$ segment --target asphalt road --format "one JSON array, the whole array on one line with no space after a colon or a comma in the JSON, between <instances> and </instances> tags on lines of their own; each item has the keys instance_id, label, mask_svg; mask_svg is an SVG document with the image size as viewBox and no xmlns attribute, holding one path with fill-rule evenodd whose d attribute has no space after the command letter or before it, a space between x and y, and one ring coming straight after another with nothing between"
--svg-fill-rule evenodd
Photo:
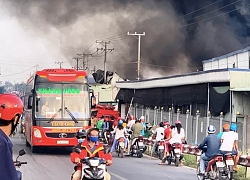
<instances>
[{"instance_id":1,"label":"asphalt road","mask_svg":"<svg viewBox=\"0 0 250 180\"><path fill-rule=\"evenodd\" d=\"M60 149L56 148L50 149L43 149L40 153L34 154L30 153L30 148L26 148L24 139L22 135L17 134L12 140L14 147L14 159L17 155L19 150L24 148L26 150L27 154L20 158L19 160L28 162L28 164L23 166L19 169L23 174L23 179L26 180L53 180L51 179L69 180L72 172L73 172L73 165L71 162L69 157L70 149ZM140 158L134 157L130 157L118 158L114 152L113 156L114 162L112 166L107 169L111 173L112 180L161 180L165 179L174 180L195 180L196 178L195 171L189 168L185 167L177 167L165 165L160 166L158 160L152 160L147 157Z\"/></svg>"}]
</instances>

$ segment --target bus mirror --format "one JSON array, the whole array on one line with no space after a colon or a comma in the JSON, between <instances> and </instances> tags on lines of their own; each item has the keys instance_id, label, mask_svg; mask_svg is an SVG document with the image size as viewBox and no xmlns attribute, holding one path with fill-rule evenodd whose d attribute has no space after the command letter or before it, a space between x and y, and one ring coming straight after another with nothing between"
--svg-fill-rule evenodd
<instances>
[{"instance_id":1,"label":"bus mirror","mask_svg":"<svg viewBox=\"0 0 250 180\"><path fill-rule=\"evenodd\" d=\"M91 106L92 108L96 106L96 97L95 96L91 96Z\"/></svg>"},{"instance_id":2,"label":"bus mirror","mask_svg":"<svg viewBox=\"0 0 250 180\"><path fill-rule=\"evenodd\" d=\"M33 96L31 94L28 98L28 109L31 109L32 108Z\"/></svg>"}]
</instances>

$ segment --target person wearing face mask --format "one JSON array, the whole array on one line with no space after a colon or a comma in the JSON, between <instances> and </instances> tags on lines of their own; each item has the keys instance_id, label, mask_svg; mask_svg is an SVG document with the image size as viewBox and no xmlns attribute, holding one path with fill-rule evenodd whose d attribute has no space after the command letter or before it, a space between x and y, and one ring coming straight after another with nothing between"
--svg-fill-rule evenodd
<instances>
[{"instance_id":1,"label":"person wearing face mask","mask_svg":"<svg viewBox=\"0 0 250 180\"><path fill-rule=\"evenodd\" d=\"M77 133L76 132L76 137L78 140L78 144L73 148L73 152L69 155L74 157L78 155L75 151L76 148L78 148L82 150L82 147L81 146L83 142L86 138L86 131L83 129L79 129ZM74 168L75 171L73 172L72 176L72 180L78 180L79 177L81 177L82 168L81 164L77 164Z\"/></svg>"},{"instance_id":2,"label":"person wearing face mask","mask_svg":"<svg viewBox=\"0 0 250 180\"><path fill-rule=\"evenodd\" d=\"M81 144L81 152L82 153L78 154L75 152L71 153L71 161L76 164L77 164L77 167L81 167L81 159L85 158L86 157L93 157L104 158L107 162L107 166L110 166L112 163L112 157L110 153L106 154L105 154L104 150L104 146L98 141L99 137L99 129L97 128L91 128L87 131L86 138ZM79 180L77 179L81 178L81 172L76 176L76 179L73 178L72 180ZM106 172L106 180L110 180L110 174Z\"/></svg>"}]
</instances>

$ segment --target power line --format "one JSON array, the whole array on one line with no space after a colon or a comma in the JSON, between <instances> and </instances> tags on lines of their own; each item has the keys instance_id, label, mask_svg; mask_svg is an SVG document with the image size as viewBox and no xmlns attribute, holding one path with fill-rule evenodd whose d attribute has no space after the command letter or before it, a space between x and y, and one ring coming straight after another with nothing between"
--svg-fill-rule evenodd
<instances>
[{"instance_id":1,"label":"power line","mask_svg":"<svg viewBox=\"0 0 250 180\"><path fill-rule=\"evenodd\" d=\"M1 75L0 78L2 77L6 77L16 75L21 74L30 70L34 68L34 67L38 68L38 65L35 66L34 66L31 68L27 69L27 70L16 73L7 75Z\"/></svg>"},{"instance_id":2,"label":"power line","mask_svg":"<svg viewBox=\"0 0 250 180\"><path fill-rule=\"evenodd\" d=\"M210 18L203 19L203 20L188 24L181 26L182 27L186 27L191 25L196 24L200 22L202 22L213 19L226 14L236 11L242 8L244 8L250 5L250 3L248 4L243 7L237 8L233 10L227 12L214 16Z\"/></svg>"},{"instance_id":3,"label":"power line","mask_svg":"<svg viewBox=\"0 0 250 180\"><path fill-rule=\"evenodd\" d=\"M213 5L218 3L219 2L223 0L219 0L215 2L201 8L186 14L180 17L184 17L190 15L188 14L192 14L206 8Z\"/></svg>"},{"instance_id":4,"label":"power line","mask_svg":"<svg viewBox=\"0 0 250 180\"><path fill-rule=\"evenodd\" d=\"M196 16L193 18L187 20L185 21L189 21L195 19L199 17L206 16L204 15L210 14L214 12L225 8L229 6L237 3L243 0L239 0L237 1L236 1L227 5L224 6L220 8L214 10L207 13Z\"/></svg>"}]
</instances>

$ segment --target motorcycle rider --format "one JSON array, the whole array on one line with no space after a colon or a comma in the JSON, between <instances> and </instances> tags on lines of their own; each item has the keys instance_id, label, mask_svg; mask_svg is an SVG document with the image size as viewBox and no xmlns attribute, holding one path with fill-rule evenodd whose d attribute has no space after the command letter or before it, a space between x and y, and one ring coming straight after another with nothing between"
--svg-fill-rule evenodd
<instances>
[{"instance_id":1,"label":"motorcycle rider","mask_svg":"<svg viewBox=\"0 0 250 180\"><path fill-rule=\"evenodd\" d=\"M74 163L78 165L81 164L81 159L85 158L86 157L93 157L104 158L107 162L107 166L110 166L112 163L112 157L110 153L106 154L105 154L104 150L104 146L98 141L99 133L99 129L97 128L90 128L87 132L86 136L87 138L82 142L81 146L81 150L82 150L80 154L74 152L70 154L71 160ZM106 180L110 180L110 175L107 171L106 174ZM78 177L79 178L82 176Z\"/></svg>"},{"instance_id":2,"label":"motorcycle rider","mask_svg":"<svg viewBox=\"0 0 250 180\"><path fill-rule=\"evenodd\" d=\"M230 129L230 125L228 124L224 124L223 127L223 132L220 132L218 135L219 138L221 138L224 132L228 132Z\"/></svg>"},{"instance_id":3,"label":"motorcycle rider","mask_svg":"<svg viewBox=\"0 0 250 180\"><path fill-rule=\"evenodd\" d=\"M233 122L230 126L230 131L224 132L221 138L221 143L220 152L223 154L227 154L225 153L231 152L234 157L234 165L233 169L236 171L238 171L237 165L239 160L240 154L239 156L238 149L238 133L236 132L237 128L237 125L234 123Z\"/></svg>"},{"instance_id":4,"label":"motorcycle rider","mask_svg":"<svg viewBox=\"0 0 250 180\"><path fill-rule=\"evenodd\" d=\"M139 135L140 137L143 129L143 127L142 122L141 124L139 120L136 120L135 124L131 127L132 132L133 130L131 137L131 138L128 144L128 150L127 155L130 155L130 149L132 145L132 143L134 139L139 137Z\"/></svg>"},{"instance_id":5,"label":"motorcycle rider","mask_svg":"<svg viewBox=\"0 0 250 180\"><path fill-rule=\"evenodd\" d=\"M78 139L78 143L74 148L72 153L74 153L76 148L78 148L82 150L81 146L86 137L86 130L82 129L79 129L77 133L76 134L76 138ZM81 164L77 164L74 168L75 172L72 175L72 180L78 180L81 175L82 170L82 166Z\"/></svg>"},{"instance_id":6,"label":"motorcycle rider","mask_svg":"<svg viewBox=\"0 0 250 180\"><path fill-rule=\"evenodd\" d=\"M161 140L163 140L165 135L164 134L165 129L164 128L164 123L162 122L160 122L159 127L158 126L154 132L153 131L154 135L156 135L155 141L152 148L151 153L150 159L151 157L152 159L153 154L155 151L157 147L156 147L158 142Z\"/></svg>"},{"instance_id":7,"label":"motorcycle rider","mask_svg":"<svg viewBox=\"0 0 250 180\"><path fill-rule=\"evenodd\" d=\"M220 139L216 134L215 136L216 129L213 125L209 125L208 128L208 134L203 141L197 148L202 150L204 147L205 146L207 147L207 151L201 155L200 160L200 175L204 175L205 173L205 161L210 161L215 155L221 153L219 152L220 146Z\"/></svg>"},{"instance_id":8,"label":"motorcycle rider","mask_svg":"<svg viewBox=\"0 0 250 180\"><path fill-rule=\"evenodd\" d=\"M172 137L169 141L169 142L171 145L175 143L180 143L181 145L181 154L182 152L183 147L182 144L185 140L185 132L183 128L182 129L181 121L177 120L176 120L175 124L175 128L172 129Z\"/></svg>"},{"instance_id":9,"label":"motorcycle rider","mask_svg":"<svg viewBox=\"0 0 250 180\"><path fill-rule=\"evenodd\" d=\"M167 121L164 122L164 127L165 131L164 129L165 139L165 149L164 156L161 163L159 163L160 165L164 164L167 159L169 155L169 145L170 145L169 141L172 137L172 130L169 122Z\"/></svg>"},{"instance_id":10,"label":"motorcycle rider","mask_svg":"<svg viewBox=\"0 0 250 180\"><path fill-rule=\"evenodd\" d=\"M20 180L22 179L22 175L20 171L16 170L15 166L15 162L13 162L12 155L12 151L13 145L10 139L9 140L9 136L13 134L18 124L20 118L23 112L24 106L22 101L18 96L11 94L0 94L0 153L0 170L1 168L0 175L0 179L3 180Z\"/></svg>"},{"instance_id":11,"label":"motorcycle rider","mask_svg":"<svg viewBox=\"0 0 250 180\"><path fill-rule=\"evenodd\" d=\"M125 137L126 132L127 134L126 130L123 125L123 121L121 120L118 121L118 126L116 127L115 128L113 132L111 133L115 133L115 136L112 147L111 148L111 153L114 151L116 144L119 139L119 138L123 137L121 138L124 138L125 147L127 147L127 139Z\"/></svg>"}]
</instances>

